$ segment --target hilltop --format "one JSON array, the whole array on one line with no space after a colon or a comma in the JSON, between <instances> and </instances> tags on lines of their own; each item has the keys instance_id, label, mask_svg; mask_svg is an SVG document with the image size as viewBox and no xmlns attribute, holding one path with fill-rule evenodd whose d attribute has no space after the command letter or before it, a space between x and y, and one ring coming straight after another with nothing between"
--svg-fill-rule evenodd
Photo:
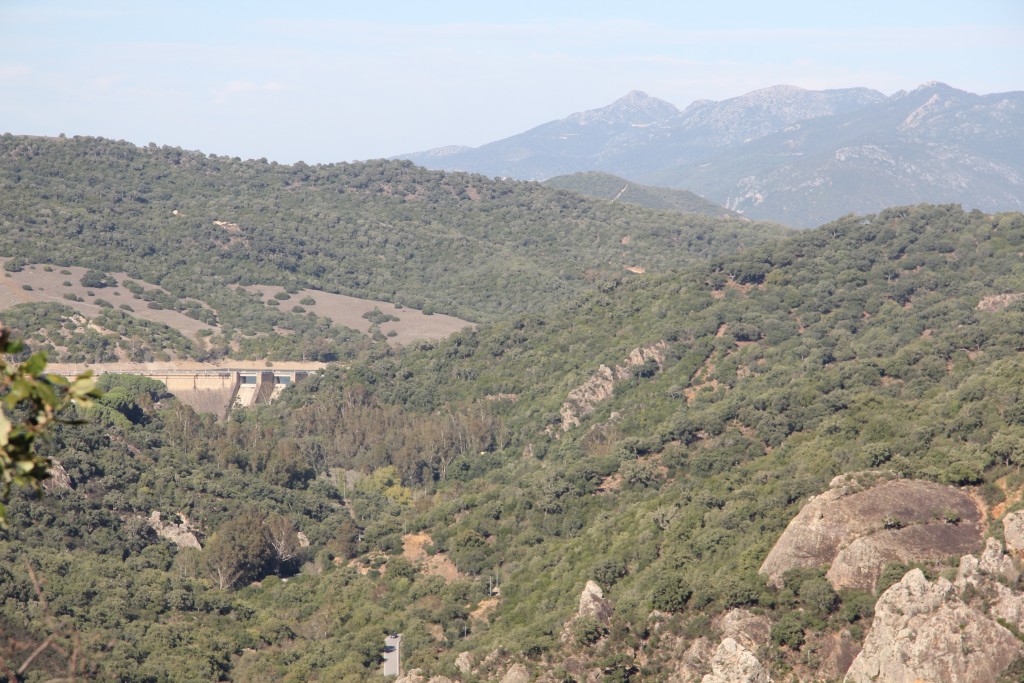
<instances>
[{"instance_id":1,"label":"hilltop","mask_svg":"<svg viewBox=\"0 0 1024 683\"><path fill-rule=\"evenodd\" d=\"M544 185L614 202L633 204L656 210L665 210L719 217L740 218L738 214L686 190L675 190L667 188L637 184L610 174L595 172L581 172L549 179L544 181Z\"/></svg>"}]
</instances>

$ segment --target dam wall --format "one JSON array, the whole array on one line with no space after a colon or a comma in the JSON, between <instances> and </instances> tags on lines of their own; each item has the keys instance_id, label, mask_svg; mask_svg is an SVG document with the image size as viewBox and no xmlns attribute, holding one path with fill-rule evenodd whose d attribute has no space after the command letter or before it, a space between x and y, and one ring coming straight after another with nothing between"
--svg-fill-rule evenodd
<instances>
[{"instance_id":1,"label":"dam wall","mask_svg":"<svg viewBox=\"0 0 1024 683\"><path fill-rule=\"evenodd\" d=\"M67 376L74 376L88 369L98 375L110 373L145 376L163 382L170 393L197 412L214 414L219 419L225 419L233 407L244 407L270 403L288 386L323 368L322 364L312 364L308 367L299 368L293 367L278 369L223 368L183 369L133 367L101 364L87 367L61 364L51 364L47 370Z\"/></svg>"}]
</instances>

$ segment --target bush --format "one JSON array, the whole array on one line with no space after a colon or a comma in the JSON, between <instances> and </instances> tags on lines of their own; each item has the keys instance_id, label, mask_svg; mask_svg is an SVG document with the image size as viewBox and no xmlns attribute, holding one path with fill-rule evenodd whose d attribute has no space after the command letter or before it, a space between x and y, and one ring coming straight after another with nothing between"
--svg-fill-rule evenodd
<instances>
[{"instance_id":1,"label":"bush","mask_svg":"<svg viewBox=\"0 0 1024 683\"><path fill-rule=\"evenodd\" d=\"M652 594L652 604L655 609L666 612L678 612L683 610L692 593L691 587L680 577L665 577L659 581Z\"/></svg>"},{"instance_id":2,"label":"bush","mask_svg":"<svg viewBox=\"0 0 1024 683\"><path fill-rule=\"evenodd\" d=\"M624 562L614 559L606 559L594 567L591 573L595 581L603 587L610 587L627 574L627 569Z\"/></svg>"},{"instance_id":3,"label":"bush","mask_svg":"<svg viewBox=\"0 0 1024 683\"><path fill-rule=\"evenodd\" d=\"M91 288L102 288L110 286L116 286L117 282L114 278L103 272L95 270L88 270L80 279L81 286Z\"/></svg>"},{"instance_id":4,"label":"bush","mask_svg":"<svg viewBox=\"0 0 1024 683\"><path fill-rule=\"evenodd\" d=\"M601 623L592 617L583 616L578 618L573 626L573 636L576 643L583 646L592 645L600 640L608 633L608 629Z\"/></svg>"},{"instance_id":5,"label":"bush","mask_svg":"<svg viewBox=\"0 0 1024 683\"><path fill-rule=\"evenodd\" d=\"M771 639L774 644L780 646L784 645L789 648L795 650L799 650L805 642L804 631L804 627L799 613L795 612L786 612L777 623L772 626L770 634Z\"/></svg>"}]
</instances>

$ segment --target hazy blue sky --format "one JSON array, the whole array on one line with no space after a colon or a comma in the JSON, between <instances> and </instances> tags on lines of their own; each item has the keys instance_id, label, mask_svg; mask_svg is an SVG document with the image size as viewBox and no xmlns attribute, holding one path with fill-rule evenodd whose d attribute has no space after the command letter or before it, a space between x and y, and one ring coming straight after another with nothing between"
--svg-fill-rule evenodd
<instances>
[{"instance_id":1,"label":"hazy blue sky","mask_svg":"<svg viewBox=\"0 0 1024 683\"><path fill-rule=\"evenodd\" d=\"M634 88L684 107L696 99L723 99L781 82L811 89L868 86L889 94L935 79L979 94L1024 89L1024 0L757 1L643 2L556 1L468 2L307 2L16 0L0 0L0 130L21 134L97 135L232 155L314 163L388 156L450 144L480 145L569 114L606 105Z\"/></svg>"}]
</instances>

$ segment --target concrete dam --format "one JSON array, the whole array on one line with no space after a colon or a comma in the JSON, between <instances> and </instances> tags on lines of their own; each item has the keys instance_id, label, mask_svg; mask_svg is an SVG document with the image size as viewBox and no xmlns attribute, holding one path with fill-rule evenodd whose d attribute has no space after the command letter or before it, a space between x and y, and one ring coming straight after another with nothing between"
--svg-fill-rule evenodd
<instances>
[{"instance_id":1,"label":"concrete dam","mask_svg":"<svg viewBox=\"0 0 1024 683\"><path fill-rule=\"evenodd\" d=\"M323 363L283 364L279 367L255 367L257 363L235 362L243 367L224 367L198 363L148 364L115 363L90 365L52 364L47 367L49 371L71 377L89 369L97 376L108 373L127 374L143 376L163 382L169 393L198 412L211 413L222 419L235 407L244 407L270 403L287 387L322 369Z\"/></svg>"}]
</instances>

